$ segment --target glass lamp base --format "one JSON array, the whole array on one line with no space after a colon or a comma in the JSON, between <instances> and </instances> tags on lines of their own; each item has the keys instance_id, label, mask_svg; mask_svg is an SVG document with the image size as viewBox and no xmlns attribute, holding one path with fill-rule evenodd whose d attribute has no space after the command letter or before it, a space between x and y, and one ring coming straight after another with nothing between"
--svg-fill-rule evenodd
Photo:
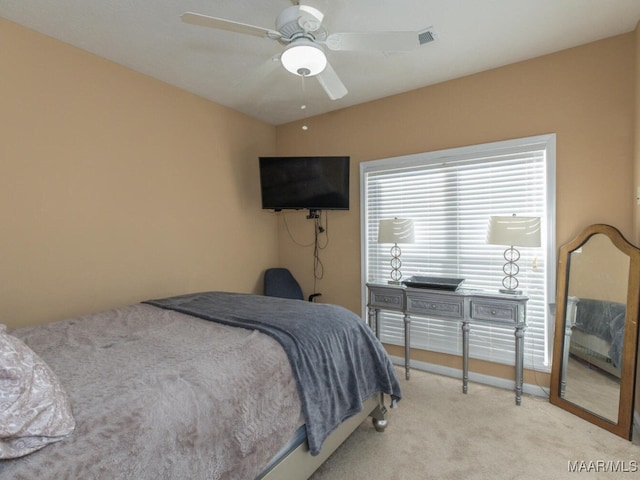
<instances>
[{"instance_id":1,"label":"glass lamp base","mask_svg":"<svg viewBox=\"0 0 640 480\"><path fill-rule=\"evenodd\" d=\"M500 289L499 291L502 293L516 295L522 295L523 293L523 291L522 290L508 289Z\"/></svg>"}]
</instances>

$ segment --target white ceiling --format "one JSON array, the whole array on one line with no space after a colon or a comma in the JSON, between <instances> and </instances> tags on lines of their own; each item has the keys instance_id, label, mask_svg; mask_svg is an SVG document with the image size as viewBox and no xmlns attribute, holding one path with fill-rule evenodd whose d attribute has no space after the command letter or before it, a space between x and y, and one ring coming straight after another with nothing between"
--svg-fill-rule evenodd
<instances>
[{"instance_id":1,"label":"white ceiling","mask_svg":"<svg viewBox=\"0 0 640 480\"><path fill-rule=\"evenodd\" d=\"M410 52L400 53L327 51L327 58L350 92L340 100L331 101L314 78L306 79L304 87L301 78L285 71L278 63L265 77L261 73L282 47L277 41L186 24L179 19L182 12L191 11L273 29L275 20L280 11L292 3L288 0L0 0L0 16L140 72L275 125L342 108L568 48L633 30L640 19L640 0L328 0L323 24L329 32L421 30L432 25L438 40Z\"/></svg>"}]
</instances>

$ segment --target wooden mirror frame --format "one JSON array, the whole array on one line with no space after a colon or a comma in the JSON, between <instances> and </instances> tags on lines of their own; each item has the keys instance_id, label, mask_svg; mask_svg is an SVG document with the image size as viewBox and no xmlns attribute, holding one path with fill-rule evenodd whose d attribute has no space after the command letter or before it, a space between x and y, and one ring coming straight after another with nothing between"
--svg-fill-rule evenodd
<instances>
[{"instance_id":1,"label":"wooden mirror frame","mask_svg":"<svg viewBox=\"0 0 640 480\"><path fill-rule=\"evenodd\" d=\"M633 417L637 354L638 318L640 295L640 249L630 244L616 228L603 224L596 224L588 227L574 239L560 248L558 264L555 327L552 368L549 400L553 404L626 439L631 439ZM561 381L564 345L571 253L586 243L595 234L605 234L618 249L630 258L627 291L625 326L620 383L620 392L617 423L615 423L585 409L561 397Z\"/></svg>"}]
</instances>

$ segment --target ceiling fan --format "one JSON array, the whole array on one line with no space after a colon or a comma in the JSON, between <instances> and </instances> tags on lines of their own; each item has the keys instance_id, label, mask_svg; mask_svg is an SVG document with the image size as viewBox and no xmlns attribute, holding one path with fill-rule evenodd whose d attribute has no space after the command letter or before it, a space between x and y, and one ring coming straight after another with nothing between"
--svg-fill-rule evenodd
<instances>
[{"instance_id":1,"label":"ceiling fan","mask_svg":"<svg viewBox=\"0 0 640 480\"><path fill-rule=\"evenodd\" d=\"M328 61L323 46L333 51L355 51L370 50L388 52L398 52L411 50L436 40L433 29L427 28L421 31L328 33L322 24L324 13L307 1L296 1L293 5L286 8L278 15L275 24L275 30L191 12L184 13L181 18L185 23L262 37L277 41L285 46L279 58L285 69L294 74L304 77L315 76L329 97L333 100L341 98L347 94L347 89Z\"/></svg>"}]
</instances>

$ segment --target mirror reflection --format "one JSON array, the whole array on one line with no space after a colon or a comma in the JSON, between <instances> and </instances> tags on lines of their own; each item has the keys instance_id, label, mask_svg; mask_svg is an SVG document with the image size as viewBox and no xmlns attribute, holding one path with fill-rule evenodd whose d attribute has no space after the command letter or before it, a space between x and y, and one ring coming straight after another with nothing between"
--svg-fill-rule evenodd
<instances>
[{"instance_id":1,"label":"mirror reflection","mask_svg":"<svg viewBox=\"0 0 640 480\"><path fill-rule=\"evenodd\" d=\"M624 333L629 265L629 257L615 247L609 238L602 234L595 234L579 248L570 253L567 310L565 328L566 361L564 367L563 384L561 394L565 399L615 423L618 418L622 349L624 342Z\"/></svg>"}]
</instances>

